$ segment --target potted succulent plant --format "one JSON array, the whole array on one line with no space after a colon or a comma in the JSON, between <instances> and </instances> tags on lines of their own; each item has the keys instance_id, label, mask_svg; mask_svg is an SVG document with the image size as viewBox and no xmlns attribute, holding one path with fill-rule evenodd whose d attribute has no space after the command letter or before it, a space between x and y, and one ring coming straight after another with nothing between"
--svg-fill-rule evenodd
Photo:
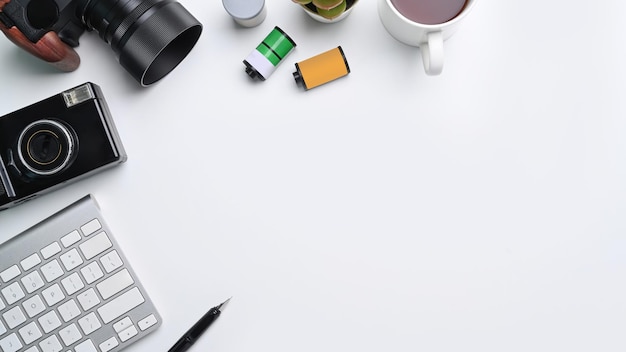
<instances>
[{"instance_id":1,"label":"potted succulent plant","mask_svg":"<svg viewBox=\"0 0 626 352\"><path fill-rule=\"evenodd\" d=\"M305 11L309 15L313 18L321 22L328 23L332 23L340 20L346 17L351 11L358 0L291 0L300 5Z\"/></svg>"}]
</instances>

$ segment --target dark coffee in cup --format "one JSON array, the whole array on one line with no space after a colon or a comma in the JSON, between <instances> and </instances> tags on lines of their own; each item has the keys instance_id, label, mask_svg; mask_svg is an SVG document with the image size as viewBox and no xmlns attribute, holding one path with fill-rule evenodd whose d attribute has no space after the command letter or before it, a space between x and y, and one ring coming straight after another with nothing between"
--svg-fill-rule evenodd
<instances>
[{"instance_id":1,"label":"dark coffee in cup","mask_svg":"<svg viewBox=\"0 0 626 352\"><path fill-rule=\"evenodd\" d=\"M444 23L454 18L461 13L465 6L466 6L467 0L391 0L391 2L396 9L405 17L414 22L425 24L439 24Z\"/></svg>"}]
</instances>

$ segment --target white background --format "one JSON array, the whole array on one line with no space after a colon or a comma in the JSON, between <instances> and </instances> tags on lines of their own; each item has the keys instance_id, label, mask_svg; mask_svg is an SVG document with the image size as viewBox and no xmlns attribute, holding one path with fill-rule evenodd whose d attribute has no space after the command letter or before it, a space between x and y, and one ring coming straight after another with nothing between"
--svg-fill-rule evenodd
<instances>
[{"instance_id":1,"label":"white background","mask_svg":"<svg viewBox=\"0 0 626 352\"><path fill-rule=\"evenodd\" d=\"M0 40L1 83L0 116L87 81L101 85L130 158L126 164L0 214L0 241L4 241L88 193L94 193L111 228L164 317L163 327L127 351L164 351L209 308L233 296L223 316L191 350L220 352L419 351L626 351L626 95L626 2L618 0L572 2L568 0L481 0L446 46L446 60L442 76L425 76L418 49L398 43L383 29L374 0L361 0L347 20L330 25L314 22L289 0L267 0L268 18L256 28L237 27L218 1L185 0L181 3L205 25L202 37L188 58L163 81L143 89L116 62L113 51L92 32L81 37L81 67L73 73L60 73L17 49L7 40ZM292 77L295 63L341 44L353 73L309 92L297 87ZM241 62L277 24L299 44L266 82L250 81Z\"/></svg>"}]
</instances>

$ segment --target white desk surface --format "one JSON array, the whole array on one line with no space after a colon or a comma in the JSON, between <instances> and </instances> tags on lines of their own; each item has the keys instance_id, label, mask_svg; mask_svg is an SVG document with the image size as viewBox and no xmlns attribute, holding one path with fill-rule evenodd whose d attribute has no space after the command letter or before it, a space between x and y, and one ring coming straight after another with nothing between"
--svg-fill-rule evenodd
<instances>
[{"instance_id":1,"label":"white desk surface","mask_svg":"<svg viewBox=\"0 0 626 352\"><path fill-rule=\"evenodd\" d=\"M224 315L190 351L236 352L403 351L487 352L620 351L626 350L626 119L626 2L618 0L575 3L565 0L481 0L446 47L447 56L442 76L425 76L418 50L395 41L381 26L375 0L362 0L345 21L330 25L316 23L288 0L268 0L266 21L254 28L237 27L218 1L188 0L181 2L205 25L201 39L188 58L162 82L142 89L115 60L113 51L92 32L81 37L81 67L73 73L58 73L2 39L0 43L1 81L0 116L89 80L101 85L130 158L126 164L0 214L0 238L2 242L88 193L94 194L117 238L165 319L162 328L127 351L164 351L209 308L233 295ZM293 64L339 45L344 48L352 74L306 93L292 80ZM242 61L277 24L299 44L266 82L253 82L244 72Z\"/></svg>"}]
</instances>

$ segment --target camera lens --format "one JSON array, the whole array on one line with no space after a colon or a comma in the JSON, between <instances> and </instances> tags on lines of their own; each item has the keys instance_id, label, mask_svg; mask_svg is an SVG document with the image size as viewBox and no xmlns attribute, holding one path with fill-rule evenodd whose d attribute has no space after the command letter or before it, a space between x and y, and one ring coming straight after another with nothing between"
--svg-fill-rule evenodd
<instances>
[{"instance_id":1,"label":"camera lens","mask_svg":"<svg viewBox=\"0 0 626 352\"><path fill-rule=\"evenodd\" d=\"M51 120L39 120L28 125L21 133L18 140L18 155L21 162L31 173L41 176L47 176L55 174L66 168L72 160L75 153L76 144L72 132L65 126L59 122Z\"/></svg>"},{"instance_id":2,"label":"camera lens","mask_svg":"<svg viewBox=\"0 0 626 352\"><path fill-rule=\"evenodd\" d=\"M96 30L104 41L109 43L118 56L120 64L138 81L144 86L150 85L161 79L175 68L188 54L195 45L202 31L202 26L180 3L170 0L80 0L78 8L83 22L88 28Z\"/></svg>"}]
</instances>

